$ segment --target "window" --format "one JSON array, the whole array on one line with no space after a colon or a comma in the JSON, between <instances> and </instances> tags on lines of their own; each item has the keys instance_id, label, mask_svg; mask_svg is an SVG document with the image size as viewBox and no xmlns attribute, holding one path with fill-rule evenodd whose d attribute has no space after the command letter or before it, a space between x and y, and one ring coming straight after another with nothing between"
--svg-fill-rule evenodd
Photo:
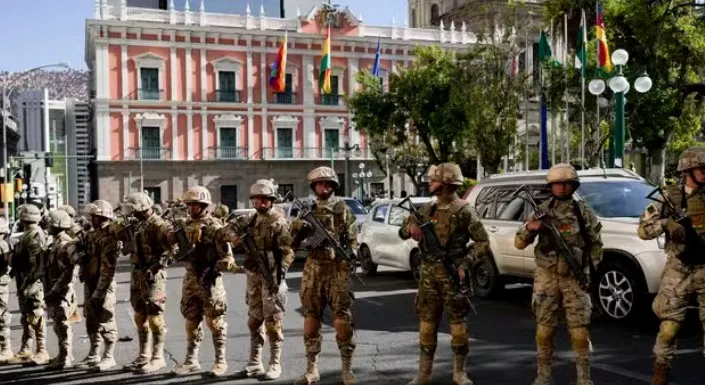
<instances>
[{"instance_id":1,"label":"window","mask_svg":"<svg viewBox=\"0 0 705 385\"><path fill-rule=\"evenodd\" d=\"M370 186L371 194L378 197L384 195L385 193L384 183L370 183Z\"/></svg>"},{"instance_id":2,"label":"window","mask_svg":"<svg viewBox=\"0 0 705 385\"><path fill-rule=\"evenodd\" d=\"M389 209L389 205L387 204L383 204L385 205L381 205L376 208L373 217L373 221L381 223L384 223Z\"/></svg>"},{"instance_id":3,"label":"window","mask_svg":"<svg viewBox=\"0 0 705 385\"><path fill-rule=\"evenodd\" d=\"M221 202L227 206L230 210L234 210L238 208L238 202L237 185L222 185L220 188Z\"/></svg>"},{"instance_id":4,"label":"window","mask_svg":"<svg viewBox=\"0 0 705 385\"><path fill-rule=\"evenodd\" d=\"M279 196L284 197L289 193L294 193L294 189L293 184L280 184L279 183L277 192Z\"/></svg>"},{"instance_id":5,"label":"window","mask_svg":"<svg viewBox=\"0 0 705 385\"><path fill-rule=\"evenodd\" d=\"M532 79L534 83L534 84L538 84L539 80L539 68L540 70L539 61L539 43L533 43L531 48L532 50L532 64L533 68Z\"/></svg>"},{"instance_id":6,"label":"window","mask_svg":"<svg viewBox=\"0 0 705 385\"><path fill-rule=\"evenodd\" d=\"M154 203L159 203L162 201L161 194L161 188L159 187L146 187L145 190Z\"/></svg>"},{"instance_id":7,"label":"window","mask_svg":"<svg viewBox=\"0 0 705 385\"><path fill-rule=\"evenodd\" d=\"M159 127L142 127L141 131L142 141L141 155L142 159L161 159L161 141Z\"/></svg>"},{"instance_id":8,"label":"window","mask_svg":"<svg viewBox=\"0 0 705 385\"><path fill-rule=\"evenodd\" d=\"M336 75L332 75L330 80L331 84L331 90L330 94L322 94L322 105L339 105L339 97L340 99L339 90L339 77Z\"/></svg>"},{"instance_id":9,"label":"window","mask_svg":"<svg viewBox=\"0 0 705 385\"><path fill-rule=\"evenodd\" d=\"M239 93L236 92L235 75L235 71L219 71L219 88L217 92L218 96L217 101L222 102L239 102Z\"/></svg>"},{"instance_id":10,"label":"window","mask_svg":"<svg viewBox=\"0 0 705 385\"><path fill-rule=\"evenodd\" d=\"M396 226L402 226L405 220L410 214L408 210L397 206L393 206L390 213L389 218L389 224Z\"/></svg>"},{"instance_id":11,"label":"window","mask_svg":"<svg viewBox=\"0 0 705 385\"><path fill-rule=\"evenodd\" d=\"M480 218L493 218L491 213L494 207L497 189L493 187L484 187L479 193L476 199L475 203L475 207L478 214Z\"/></svg>"},{"instance_id":12,"label":"window","mask_svg":"<svg viewBox=\"0 0 705 385\"><path fill-rule=\"evenodd\" d=\"M293 130L290 128L278 128L276 133L277 135L277 158L293 158Z\"/></svg>"},{"instance_id":13,"label":"window","mask_svg":"<svg viewBox=\"0 0 705 385\"><path fill-rule=\"evenodd\" d=\"M141 85L142 89L139 90L139 99L144 100L159 100L161 95L159 88L159 68L140 68Z\"/></svg>"},{"instance_id":14,"label":"window","mask_svg":"<svg viewBox=\"0 0 705 385\"><path fill-rule=\"evenodd\" d=\"M416 28L416 10L414 9L412 9L411 14L411 28Z\"/></svg>"},{"instance_id":15,"label":"window","mask_svg":"<svg viewBox=\"0 0 705 385\"><path fill-rule=\"evenodd\" d=\"M505 205L501 212L498 211L497 219L501 220L514 221L519 221L521 218L524 211L524 199L516 197Z\"/></svg>"},{"instance_id":16,"label":"window","mask_svg":"<svg viewBox=\"0 0 705 385\"><path fill-rule=\"evenodd\" d=\"M655 186L647 183L636 180L607 180L596 182L583 182L578 190L578 194L594 211L597 216L605 218L637 218L641 215L643 211L651 202L646 196L654 190Z\"/></svg>"},{"instance_id":17,"label":"window","mask_svg":"<svg viewBox=\"0 0 705 385\"><path fill-rule=\"evenodd\" d=\"M368 213L367 211L360 202L355 199L345 199L346 202L355 215L367 215Z\"/></svg>"},{"instance_id":18,"label":"window","mask_svg":"<svg viewBox=\"0 0 705 385\"><path fill-rule=\"evenodd\" d=\"M233 127L221 127L219 130L220 140L219 157L222 158L231 159L238 158L237 139L237 129Z\"/></svg>"},{"instance_id":19,"label":"window","mask_svg":"<svg viewBox=\"0 0 705 385\"><path fill-rule=\"evenodd\" d=\"M440 21L439 16L439 8L438 4L433 4L431 7L431 19L430 21L431 25L438 26Z\"/></svg>"},{"instance_id":20,"label":"window","mask_svg":"<svg viewBox=\"0 0 705 385\"><path fill-rule=\"evenodd\" d=\"M293 91L293 75L288 73L285 76L285 88L284 92L280 93L276 93L276 103L283 104L295 104L295 99Z\"/></svg>"},{"instance_id":21,"label":"window","mask_svg":"<svg viewBox=\"0 0 705 385\"><path fill-rule=\"evenodd\" d=\"M325 129L324 134L325 158L332 158L335 153L339 147L339 129Z\"/></svg>"}]
</instances>

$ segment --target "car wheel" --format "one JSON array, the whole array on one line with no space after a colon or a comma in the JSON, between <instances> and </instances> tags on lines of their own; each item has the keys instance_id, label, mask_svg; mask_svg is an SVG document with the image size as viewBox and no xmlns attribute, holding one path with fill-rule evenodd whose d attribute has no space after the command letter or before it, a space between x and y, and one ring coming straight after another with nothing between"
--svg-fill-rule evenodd
<instances>
[{"instance_id":1,"label":"car wheel","mask_svg":"<svg viewBox=\"0 0 705 385\"><path fill-rule=\"evenodd\" d=\"M491 258L487 257L488 258L482 258L476 262L473 268L473 282L475 295L481 298L487 298L492 296L503 287L499 274Z\"/></svg>"},{"instance_id":2,"label":"car wheel","mask_svg":"<svg viewBox=\"0 0 705 385\"><path fill-rule=\"evenodd\" d=\"M358 255L360 262L361 269L364 276L372 276L377 273L378 265L373 262L370 251L368 247L363 245L359 248Z\"/></svg>"},{"instance_id":3,"label":"car wheel","mask_svg":"<svg viewBox=\"0 0 705 385\"><path fill-rule=\"evenodd\" d=\"M420 278L421 256L420 250L416 249L411 252L410 257L410 270L413 278L415 282L419 282Z\"/></svg>"},{"instance_id":4,"label":"car wheel","mask_svg":"<svg viewBox=\"0 0 705 385\"><path fill-rule=\"evenodd\" d=\"M642 290L640 290L636 275L633 268L622 262L618 261L608 261L604 267L600 267L598 276L599 278L595 293L598 300L601 312L614 321L625 321L631 318L636 312L643 298Z\"/></svg>"}]
</instances>

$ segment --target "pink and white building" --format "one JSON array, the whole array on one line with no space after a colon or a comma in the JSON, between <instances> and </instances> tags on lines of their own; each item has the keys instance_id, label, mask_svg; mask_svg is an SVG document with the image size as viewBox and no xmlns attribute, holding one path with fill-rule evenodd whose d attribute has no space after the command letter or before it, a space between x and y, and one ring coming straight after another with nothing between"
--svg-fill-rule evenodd
<instances>
[{"instance_id":1,"label":"pink and white building","mask_svg":"<svg viewBox=\"0 0 705 385\"><path fill-rule=\"evenodd\" d=\"M462 26L451 25L449 29L412 29L405 24L382 27L368 26L348 8L329 16L323 4L293 19L269 18L250 10L244 15L208 13L203 0L179 1L183 8L177 10L172 0L168 10L128 7L125 0L96 0L94 17L86 22L86 63L92 71L92 95L100 198L117 203L126 193L144 188L161 200L174 199L190 186L200 184L210 188L214 201L222 201L234 208L248 207L248 188L258 178L274 178L282 190L292 190L298 195L308 195L306 172L317 166L332 165L356 195L358 186L345 176L345 156L350 158L350 174L359 170L362 161L374 176L365 181L365 191L388 188L388 182L371 157L367 137L352 125L351 114L344 99L358 88L355 76L359 71L373 67L378 38L381 42L381 76L383 80L399 66L407 66L413 59L411 52L416 45L440 45L459 50L477 41L476 37ZM321 95L317 79L325 30L322 20L332 20L332 95ZM287 91L274 94L268 85L269 71L285 32L288 36ZM401 175L394 174L392 189L397 196L403 188L413 193ZM347 146L356 147L356 151L343 151Z\"/></svg>"}]
</instances>

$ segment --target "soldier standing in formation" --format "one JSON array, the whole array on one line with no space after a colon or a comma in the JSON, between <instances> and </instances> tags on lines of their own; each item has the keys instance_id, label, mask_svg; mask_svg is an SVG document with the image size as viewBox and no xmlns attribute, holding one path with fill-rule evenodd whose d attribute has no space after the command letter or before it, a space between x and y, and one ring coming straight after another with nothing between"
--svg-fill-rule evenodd
<instances>
[{"instance_id":1,"label":"soldier standing in formation","mask_svg":"<svg viewBox=\"0 0 705 385\"><path fill-rule=\"evenodd\" d=\"M202 322L205 314L206 323L212 333L215 350L215 362L209 373L212 376L223 376L227 370L227 362L225 357L227 337L227 323L224 318L227 311L227 299L221 271L231 271L237 268L229 244L218 238L222 225L206 211L211 203L211 193L205 187L196 186L188 189L183 195L182 200L187 206L189 217L183 226L191 248L180 252L189 252L186 261L186 273L183 280L181 307L181 312L186 321L187 351L185 361L175 367L174 373L180 375L192 373L200 370L198 355L199 346L203 338Z\"/></svg>"},{"instance_id":2,"label":"soldier standing in formation","mask_svg":"<svg viewBox=\"0 0 705 385\"><path fill-rule=\"evenodd\" d=\"M69 215L72 222L72 227L67 230L67 234L72 238L76 236L81 233L83 229L81 225L76 221L76 211L72 206L68 205L64 205L58 209L64 211Z\"/></svg>"},{"instance_id":3,"label":"soldier standing in formation","mask_svg":"<svg viewBox=\"0 0 705 385\"><path fill-rule=\"evenodd\" d=\"M676 348L676 339L680 326L685 320L688 301L691 294L697 293L701 320L705 328L705 271L705 251L697 250L700 260L691 261L683 257L686 250L686 239L684 227L669 217L672 213L668 207L658 203L651 203L641 216L638 231L639 237L645 240L655 239L665 233L666 237L665 250L668 256L661 279L659 290L652 307L655 314L661 321L660 327L653 350L655 357L654 369L651 385L664 385L668 383L671 364ZM683 152L679 159L677 171L682 173L681 183L668 186L664 193L677 209L684 209L700 237L705 239L702 229L705 225L705 147L692 147Z\"/></svg>"},{"instance_id":4,"label":"soldier standing in formation","mask_svg":"<svg viewBox=\"0 0 705 385\"><path fill-rule=\"evenodd\" d=\"M405 225L400 228L399 234L402 239L412 238L421 243L422 253L419 287L416 302L416 311L420 319L419 333L420 357L418 374L408 385L430 384L434 356L437 344L437 331L445 308L449 319L451 335L451 344L454 355L453 364L453 383L459 385L471 385L472 381L468 377L465 369L469 338L466 319L471 307L468 298L454 290L451 277L443 264L443 258L451 258L461 281L465 281L468 268L474 261L466 246L472 238L475 243L475 253L484 258L489 252L489 238L477 215L468 203L458 197L457 190L464 180L461 170L456 164L444 163L437 166L431 166L428 173L430 194L437 196L437 202L428 203L419 211L424 221L432 221L435 225L435 230L445 255L432 252L423 242L423 234L414 216L409 216Z\"/></svg>"},{"instance_id":5,"label":"soldier standing in formation","mask_svg":"<svg viewBox=\"0 0 705 385\"><path fill-rule=\"evenodd\" d=\"M57 336L59 345L59 355L51 360L48 369L62 369L71 367L73 362L72 343L72 331L69 319L77 308L77 300L73 285L76 274L76 268L74 257L76 250L76 243L67 233L74 224L67 212L62 210L56 210L49 213L49 234L54 238L47 257L46 275L48 291L45 298L49 309L49 314L53 322L54 331Z\"/></svg>"},{"instance_id":6,"label":"soldier standing in formation","mask_svg":"<svg viewBox=\"0 0 705 385\"><path fill-rule=\"evenodd\" d=\"M576 363L577 385L591 385L589 357L589 336L588 327L590 323L592 306L590 293L582 288L577 278L571 275L566 259L570 256L562 255L550 237L542 234L543 223L532 214L524 225L517 232L515 239L515 248L522 250L532 244L538 235L538 243L534 250L536 263L533 288L532 305L537 324L536 336L537 350L537 375L532 385L549 385L551 381L551 362L554 348L553 342L558 321L559 309L563 307ZM572 196L580 184L576 169L568 164L556 164L547 173L547 186L551 192L551 197L540 204L540 209L551 217L567 245L575 250L575 255L585 257L578 261L588 275L590 258L596 266L602 258L602 243L600 235L601 226L592 210L584 202L575 200Z\"/></svg>"},{"instance_id":7,"label":"soldier standing in formation","mask_svg":"<svg viewBox=\"0 0 705 385\"><path fill-rule=\"evenodd\" d=\"M9 300L11 276L11 248L9 244L5 239L5 235L10 232L8 224L4 218L0 218L0 364L6 363L14 356L11 347L11 313L9 309Z\"/></svg>"},{"instance_id":8,"label":"soldier standing in formation","mask_svg":"<svg viewBox=\"0 0 705 385\"><path fill-rule=\"evenodd\" d=\"M166 366L163 353L167 328L163 314L167 297L166 282L167 274L166 269L174 254L176 245L170 242L169 237L173 229L169 222L160 217L153 212L151 199L147 194L137 192L127 196L123 205L123 214L133 216L140 222L136 225L134 245L136 249L131 252L130 258L133 267L132 271L130 293L131 304L135 313L134 320L137 328L139 341L139 356L131 363L123 369L135 371L142 374L155 372ZM151 331L152 347L148 346Z\"/></svg>"},{"instance_id":9,"label":"soldier standing in formation","mask_svg":"<svg viewBox=\"0 0 705 385\"><path fill-rule=\"evenodd\" d=\"M46 322L43 316L44 312L44 289L41 280L41 269L42 255L46 247L46 233L39 227L38 223L42 218L39 208L33 204L23 205L19 212L19 218L22 223L24 230L22 237L18 243L14 254L12 268L15 272L17 287L18 301L21 313L21 323L23 328L21 349L9 362L15 364L32 362L38 365L48 363L49 357L45 345L45 336ZM34 338L36 342L36 355L32 353L30 344Z\"/></svg>"},{"instance_id":10,"label":"soldier standing in formation","mask_svg":"<svg viewBox=\"0 0 705 385\"><path fill-rule=\"evenodd\" d=\"M87 210L93 229L87 241L87 251L88 259L87 263L81 266L84 285L84 314L86 321L86 327L90 340L90 350L88 356L79 364L83 366L92 367L99 371L104 371L115 366L114 351L118 333L115 318L116 294L116 283L115 278L117 258L119 254L117 232L110 223L113 218L113 209L109 202L102 200L98 200L90 203ZM102 339L104 351L101 359L100 350Z\"/></svg>"},{"instance_id":11,"label":"soldier standing in formation","mask_svg":"<svg viewBox=\"0 0 705 385\"><path fill-rule=\"evenodd\" d=\"M355 377L352 371L352 358L355 348L352 308L354 297L348 287L351 268L347 262L337 258L333 249L325 244L308 247L308 256L304 268L300 294L302 304L305 310L304 339L307 361L307 371L294 384L305 385L320 381L318 359L322 344L321 323L324 307L330 306L334 319L337 344L339 348L342 362L341 377L343 384L350 385L355 384ZM328 167L320 167L311 171L308 175L309 184L316 197L312 210L319 221L338 241L347 250L357 250L357 230L355 226L355 215L344 200L334 196L335 189L340 185L335 171ZM292 235L295 240L303 240L314 235L312 225L301 219L297 219L293 226Z\"/></svg>"},{"instance_id":12,"label":"soldier standing in formation","mask_svg":"<svg viewBox=\"0 0 705 385\"><path fill-rule=\"evenodd\" d=\"M277 211L273 209L273 203L277 198L275 185L270 181L262 179L250 187L250 198L257 212L237 218L238 226L227 226L225 239L231 242L237 242L237 238L245 234L253 240L256 246L258 255L246 255L243 268L247 271L247 285L246 302L248 306L248 323L251 339L249 362L239 374L240 377L251 377L264 375L262 379L271 380L279 378L281 374L281 357L283 340L282 321L284 317L287 289L285 275L294 258L294 253L291 247L292 241L287 220ZM271 351L269 368L265 374L262 360L262 352L264 343L265 331L270 344ZM268 266L272 276L265 276L258 263L258 259L263 259ZM269 283L274 283L271 288Z\"/></svg>"}]
</instances>

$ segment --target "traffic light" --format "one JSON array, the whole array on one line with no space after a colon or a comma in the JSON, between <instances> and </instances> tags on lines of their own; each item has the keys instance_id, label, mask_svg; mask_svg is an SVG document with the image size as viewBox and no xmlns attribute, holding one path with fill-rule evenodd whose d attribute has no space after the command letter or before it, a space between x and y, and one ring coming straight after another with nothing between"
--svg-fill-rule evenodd
<instances>
[{"instance_id":1,"label":"traffic light","mask_svg":"<svg viewBox=\"0 0 705 385\"><path fill-rule=\"evenodd\" d=\"M31 164L26 164L24 165L23 166L23 184L27 185L29 186L31 182L32 178L32 168Z\"/></svg>"},{"instance_id":2,"label":"traffic light","mask_svg":"<svg viewBox=\"0 0 705 385\"><path fill-rule=\"evenodd\" d=\"M50 168L53 167L53 162L52 153L50 152L46 152L45 155L45 166L46 168Z\"/></svg>"}]
</instances>

